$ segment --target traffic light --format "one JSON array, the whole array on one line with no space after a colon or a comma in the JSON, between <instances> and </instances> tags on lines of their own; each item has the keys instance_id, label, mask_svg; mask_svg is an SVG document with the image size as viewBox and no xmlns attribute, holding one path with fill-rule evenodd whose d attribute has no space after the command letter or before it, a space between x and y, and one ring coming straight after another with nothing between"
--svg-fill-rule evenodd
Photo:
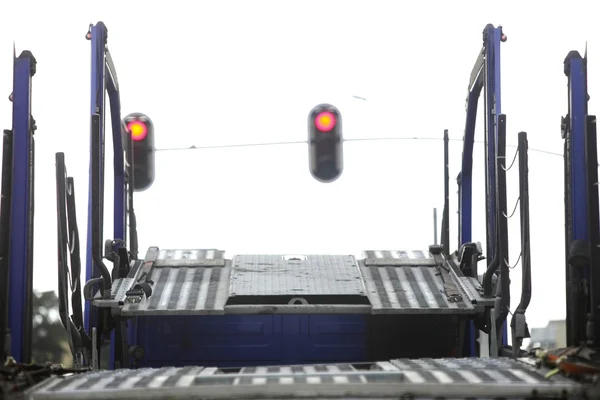
<instances>
[{"instance_id":1,"label":"traffic light","mask_svg":"<svg viewBox=\"0 0 600 400\"><path fill-rule=\"evenodd\" d=\"M321 182L326 183L335 181L341 174L343 170L343 140L341 115L337 108L329 104L320 104L312 109L309 114L308 123L309 164L310 172L315 179Z\"/></svg>"},{"instance_id":2,"label":"traffic light","mask_svg":"<svg viewBox=\"0 0 600 400\"><path fill-rule=\"evenodd\" d=\"M153 183L155 177L154 130L153 124L149 117L140 113L133 113L125 116L124 121L128 136L128 140L131 140L133 159L133 186L135 191L143 191L149 188Z\"/></svg>"}]
</instances>

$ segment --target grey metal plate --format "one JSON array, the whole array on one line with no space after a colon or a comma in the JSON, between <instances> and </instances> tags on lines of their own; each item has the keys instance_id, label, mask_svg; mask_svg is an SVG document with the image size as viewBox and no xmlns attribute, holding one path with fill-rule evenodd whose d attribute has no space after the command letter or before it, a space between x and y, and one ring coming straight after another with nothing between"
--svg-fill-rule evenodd
<instances>
[{"instance_id":1,"label":"grey metal plate","mask_svg":"<svg viewBox=\"0 0 600 400\"><path fill-rule=\"evenodd\" d=\"M373 308L372 312L376 314L391 313L395 314L406 313L421 313L473 314L477 312L453 275L452 278L462 295L462 300L455 302L448 301L445 294L443 281L438 274L437 263L427 264L416 258L410 258L418 261L413 264L397 265L376 264L369 266L361 262L360 267L366 286L368 296ZM379 256L383 260L389 260L389 252L381 251L367 251L366 256ZM421 252L413 251L412 254L421 254L423 259L434 259L428 252Z\"/></svg>"},{"instance_id":2,"label":"grey metal plate","mask_svg":"<svg viewBox=\"0 0 600 400\"><path fill-rule=\"evenodd\" d=\"M167 395L171 398L196 398L199 393L208 398L235 398L255 396L289 398L308 390L315 396L371 396L393 395L397 398L403 395L447 397L495 397L502 396L521 397L529 395L535 390L539 396L559 395L565 391L572 392L582 387L565 379L547 379L539 372L524 363L507 359L431 359L413 360L401 359L376 363L369 369L360 369L350 364L263 367L242 368L239 372L230 372L214 368L193 367L107 371L99 371L63 378L54 378L28 394L29 399L150 398Z\"/></svg>"},{"instance_id":3,"label":"grey metal plate","mask_svg":"<svg viewBox=\"0 0 600 400\"><path fill-rule=\"evenodd\" d=\"M267 296L290 295L304 296L311 295L355 295L364 296L366 291L354 256L322 255L307 255L304 260L286 260L283 255L238 255L233 258L233 271L231 289L231 296Z\"/></svg>"},{"instance_id":4,"label":"grey metal plate","mask_svg":"<svg viewBox=\"0 0 600 400\"><path fill-rule=\"evenodd\" d=\"M228 294L229 279L231 271L230 263L223 258L223 252L215 250L159 250L151 247L145 260L152 263L153 294L147 299L137 304L124 304L121 313L126 316L154 315L197 314L223 314ZM140 268L141 274L146 268Z\"/></svg>"}]
</instances>

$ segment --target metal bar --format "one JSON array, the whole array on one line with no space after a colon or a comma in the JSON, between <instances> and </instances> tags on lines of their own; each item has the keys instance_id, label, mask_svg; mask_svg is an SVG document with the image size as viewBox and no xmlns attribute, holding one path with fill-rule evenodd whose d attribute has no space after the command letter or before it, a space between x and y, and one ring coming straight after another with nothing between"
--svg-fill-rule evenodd
<instances>
[{"instance_id":1,"label":"metal bar","mask_svg":"<svg viewBox=\"0 0 600 400\"><path fill-rule=\"evenodd\" d=\"M485 89L484 103L485 131L484 141L485 151L486 218L487 236L486 234L488 258L491 262L487 276L489 281L484 286L486 296L491 296L491 274L494 273L498 261L494 259L496 244L496 202L495 198L496 154L496 142L497 116L501 112L500 89L500 43L505 40L501 27L496 28L490 24L485 27L483 34L483 48L479 55L470 77L467 101L467 116L463 143L462 166L461 171L457 179L459 187L459 246L472 241L472 184L473 150L478 101L482 89ZM475 333L470 331L469 336L474 337ZM471 345L471 355L475 355Z\"/></svg>"},{"instance_id":2,"label":"metal bar","mask_svg":"<svg viewBox=\"0 0 600 400\"><path fill-rule=\"evenodd\" d=\"M518 152L519 160L519 189L520 209L521 243L522 284L520 301L513 315L511 323L513 343L513 357L518 357L523 339L529 337L529 333L525 317L525 313L531 299L531 263L530 240L529 204L528 167L528 144L526 132L519 132L519 144Z\"/></svg>"},{"instance_id":3,"label":"metal bar","mask_svg":"<svg viewBox=\"0 0 600 400\"><path fill-rule=\"evenodd\" d=\"M118 89L111 80L107 80L107 87L110 104L112 129L113 135L114 177L114 239L126 242L127 212L126 208L127 200L127 193L125 183L125 167L123 137L121 113L120 96Z\"/></svg>"},{"instance_id":4,"label":"metal bar","mask_svg":"<svg viewBox=\"0 0 600 400\"><path fill-rule=\"evenodd\" d=\"M13 146L12 131L4 129L3 136L2 178L1 185L0 220L0 326L0 361L3 361L5 357L10 351L8 347L9 323L8 318L9 310L8 306L10 297L9 290L9 277L10 223L11 196L12 178L12 160Z\"/></svg>"},{"instance_id":5,"label":"metal bar","mask_svg":"<svg viewBox=\"0 0 600 400\"><path fill-rule=\"evenodd\" d=\"M128 192L126 184L126 167L124 153L124 145L123 122L121 118L121 110L120 95L116 71L113 60L107 47L105 49L106 71L105 80L110 103L110 108L113 139L113 171L114 177L113 238L116 242L121 241L123 242L116 247L121 247L127 243L127 208ZM126 344L126 333L124 324L117 323L116 331L111 332L110 354L109 364L111 368L126 367L128 364Z\"/></svg>"},{"instance_id":6,"label":"metal bar","mask_svg":"<svg viewBox=\"0 0 600 400\"><path fill-rule=\"evenodd\" d=\"M463 149L461 170L457 178L458 188L458 201L459 205L458 218L458 249L462 245L472 240L472 182L473 152L478 103L480 95L484 85L483 74L483 66L485 53L483 48L479 53L470 77L466 105L466 113L465 132L463 140ZM466 347L470 356L476 356L478 352L475 344L476 338L476 331L473 323L471 322L466 336L470 339ZM444 226L444 235L448 228ZM443 250L449 252L449 247ZM444 141L448 141L445 134ZM446 169L448 163L445 159ZM445 215L449 211L445 209ZM449 226L449 217L447 223Z\"/></svg>"},{"instance_id":7,"label":"metal bar","mask_svg":"<svg viewBox=\"0 0 600 400\"><path fill-rule=\"evenodd\" d=\"M113 60L108 48L105 48L106 75L106 80L107 88L108 92L119 92L119 88L117 76L116 71Z\"/></svg>"},{"instance_id":8,"label":"metal bar","mask_svg":"<svg viewBox=\"0 0 600 400\"><path fill-rule=\"evenodd\" d=\"M35 142L34 135L36 127L34 118L30 115L30 133L28 138L29 142L29 183L28 214L27 254L26 269L26 279L25 288L26 305L23 310L25 320L23 337L27 344L26 348L29 353L23 358L30 361L32 356L33 330L33 273L34 251L34 225L35 203Z\"/></svg>"},{"instance_id":9,"label":"metal bar","mask_svg":"<svg viewBox=\"0 0 600 400\"><path fill-rule=\"evenodd\" d=\"M91 180L94 184L92 188L92 211L91 215L92 235L92 257L94 264L99 271L103 279L103 289L102 294L103 298L110 296L111 286L111 277L109 271L102 261L103 255L103 219L104 191L102 179L100 177L102 171L98 168L94 168L91 172L92 179ZM103 151L102 134L100 133L101 119L100 115L92 115L92 138L91 143L94 150L91 160L93 165L97 167L103 165Z\"/></svg>"},{"instance_id":10,"label":"metal bar","mask_svg":"<svg viewBox=\"0 0 600 400\"><path fill-rule=\"evenodd\" d=\"M108 92L110 104L113 139L114 175L114 225L113 240L120 246L127 241L127 198L123 135L123 127L120 112L120 95L116 72L112 58L106 46L107 40L107 28L102 22L98 22L95 26L91 26L88 38L92 40L92 64L91 83L92 87L91 108L92 123L91 132L90 167L90 208L88 212L88 240L86 274L87 280L99 276L93 267L98 269L104 280L103 298L110 296L111 285L111 278L107 267L103 264L102 257L104 234L103 228L104 212L104 188L105 152L104 145L105 131L106 93ZM99 324L97 311L92 308L91 303L86 302L86 325L88 329ZM110 366L114 365L114 341L111 341ZM102 336L104 331L100 328L97 333Z\"/></svg>"},{"instance_id":11,"label":"metal bar","mask_svg":"<svg viewBox=\"0 0 600 400\"><path fill-rule=\"evenodd\" d=\"M478 82L469 93L467 101L467 114L464 139L463 144L462 165L460 174L457 179L459 184L459 247L463 244L471 241L472 229L472 177L473 155L474 140L478 100L484 84Z\"/></svg>"},{"instance_id":12,"label":"metal bar","mask_svg":"<svg viewBox=\"0 0 600 400\"><path fill-rule=\"evenodd\" d=\"M434 208L433 211L433 223L434 237L433 244L436 245L438 244L437 239L438 241L437 234L438 234L437 231L437 208Z\"/></svg>"},{"instance_id":13,"label":"metal bar","mask_svg":"<svg viewBox=\"0 0 600 400\"><path fill-rule=\"evenodd\" d=\"M248 314L252 315L261 314L371 314L373 310L371 305L321 305L317 304L311 305L228 305L224 307L224 311L221 311L220 314L227 314L242 315ZM388 313L396 313L403 310L397 309L388 311ZM168 315L174 314L169 311ZM219 314L216 312L213 314Z\"/></svg>"},{"instance_id":14,"label":"metal bar","mask_svg":"<svg viewBox=\"0 0 600 400\"><path fill-rule=\"evenodd\" d=\"M450 253L450 240L449 217L449 137L448 130L444 130L444 207L442 221L442 239L443 253L448 257Z\"/></svg>"},{"instance_id":15,"label":"metal bar","mask_svg":"<svg viewBox=\"0 0 600 400\"><path fill-rule=\"evenodd\" d=\"M496 143L497 145L496 117L500 112L500 108L497 102L499 97L496 92L500 89L497 87L499 71L496 67L496 59L500 57L496 52L495 40L496 38L496 28L489 24L484 31L484 35L485 51L486 55L485 60L484 78L485 82L484 89L484 94L485 156L486 211L487 241L487 260L493 260L496 253L497 233L496 194Z\"/></svg>"},{"instance_id":16,"label":"metal bar","mask_svg":"<svg viewBox=\"0 0 600 400\"><path fill-rule=\"evenodd\" d=\"M586 69L584 60L578 52L572 50L565 59L565 73L568 78L568 116L565 120L563 128L566 145L565 186L566 190L565 197L567 217L566 252L567 256L566 275L567 305L567 346L576 346L585 341L588 306L586 296L582 289L589 276L589 260L584 260L590 254L584 250L589 244L588 207L585 146L587 107Z\"/></svg>"},{"instance_id":17,"label":"metal bar","mask_svg":"<svg viewBox=\"0 0 600 400\"><path fill-rule=\"evenodd\" d=\"M501 67L500 46L506 39L501 26L500 26L494 30L494 61L495 65L494 86L495 90L494 97L494 107L493 112L496 117L496 129L498 129L498 118L502 113L501 90ZM502 327L503 335L503 339L502 346L508 346L508 326L506 318ZM506 183L504 183L504 190L506 190ZM510 280L508 280L507 285L510 286ZM505 288L505 290L509 293L509 289ZM508 243L507 248L508 250Z\"/></svg>"},{"instance_id":18,"label":"metal bar","mask_svg":"<svg viewBox=\"0 0 600 400\"><path fill-rule=\"evenodd\" d=\"M17 361L27 363L31 362L32 309L31 262L29 252L32 241L32 232L30 215L31 209L31 134L31 87L32 77L35 73L36 60L30 51L25 51L15 60L14 69L13 96L13 149L12 180L10 222L10 259L9 284L11 289L9 312L9 328L11 332L12 355Z\"/></svg>"},{"instance_id":19,"label":"metal bar","mask_svg":"<svg viewBox=\"0 0 600 400\"><path fill-rule=\"evenodd\" d=\"M104 126L103 113L99 117L99 113L104 109L105 98L104 73L104 50L106 42L106 30L104 24L98 24L90 27L89 37L91 41L91 115L92 121L91 125L89 185L88 217L87 230L86 263L86 282L100 276L100 271L94 267L93 252L97 239L93 233L93 221L94 210L93 205L98 202L93 200L94 186L100 193L104 193L103 180L104 165L94 165L94 153L100 151L102 155L99 160L103 161ZM93 327L98 324L97 310L93 308L90 301L86 301L84 318L87 332L91 332ZM93 124L94 117L98 119L99 129L94 129ZM99 217L103 218L103 210L97 210ZM95 147L95 143L102 143L100 150Z\"/></svg>"},{"instance_id":20,"label":"metal bar","mask_svg":"<svg viewBox=\"0 0 600 400\"><path fill-rule=\"evenodd\" d=\"M571 191L571 184L570 173L571 169L570 142L568 139L570 136L568 125L568 118L563 118L561 129L561 134L564 141L563 150L564 172L564 201L565 205L564 209L565 229L565 274L566 296L566 313L565 317L566 325L566 345L573 345L575 339L574 335L577 330L574 324L574 314L575 296L577 288L573 286L572 277L572 272L569 260L569 255L570 245L572 238L572 205L570 193Z\"/></svg>"},{"instance_id":21,"label":"metal bar","mask_svg":"<svg viewBox=\"0 0 600 400\"><path fill-rule=\"evenodd\" d=\"M591 329L588 330L588 342L597 347L600 342L600 211L600 204L598 190L598 168L596 116L588 116L586 127L586 155L588 198L589 232L590 246L590 295Z\"/></svg>"},{"instance_id":22,"label":"metal bar","mask_svg":"<svg viewBox=\"0 0 600 400\"><path fill-rule=\"evenodd\" d=\"M498 284L496 290L495 310L496 326L498 329L498 336L497 338L499 347L506 342L506 330L501 328L506 322L510 305L510 297L509 256L506 185L506 115L498 115L496 171L497 175L496 188L495 193L497 198L498 244L497 252L500 265L500 272Z\"/></svg>"},{"instance_id":23,"label":"metal bar","mask_svg":"<svg viewBox=\"0 0 600 400\"><path fill-rule=\"evenodd\" d=\"M485 55L485 46L480 51L471 73L470 78L469 87L469 91L472 91L474 87L483 83L482 79L483 75Z\"/></svg>"},{"instance_id":24,"label":"metal bar","mask_svg":"<svg viewBox=\"0 0 600 400\"><path fill-rule=\"evenodd\" d=\"M133 202L134 190L134 176L133 141L130 135L124 135L124 139L126 143L126 173L128 189L127 197L128 203L127 208L129 219L129 233L130 251L133 258L137 260L138 258L138 247L137 224Z\"/></svg>"}]
</instances>

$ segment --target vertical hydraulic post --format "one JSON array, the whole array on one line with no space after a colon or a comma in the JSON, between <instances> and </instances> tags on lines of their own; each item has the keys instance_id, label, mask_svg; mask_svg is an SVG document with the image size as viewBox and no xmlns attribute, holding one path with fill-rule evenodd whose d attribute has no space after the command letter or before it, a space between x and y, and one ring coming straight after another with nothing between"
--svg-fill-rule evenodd
<instances>
[{"instance_id":1,"label":"vertical hydraulic post","mask_svg":"<svg viewBox=\"0 0 600 400\"><path fill-rule=\"evenodd\" d=\"M101 21L95 25L91 25L86 38L91 41L92 54L91 77L91 122L89 207L88 212L88 242L86 260L86 281L102 275L103 281L103 299L110 296L112 278L103 260L104 256L113 260L113 255L103 254L104 244L104 235L103 228L104 214L105 134L106 92L109 95L113 138L114 208L114 223L113 242L116 246L112 250L116 252L116 247L126 246L127 206L128 192L124 152L124 128L120 113L120 97L116 72L107 44L107 28ZM85 322L89 332L95 326L100 334L100 343L103 338L105 318L101 318L88 300L86 304ZM114 355L115 331L111 335L110 368L114 365ZM123 331L117 335L125 335Z\"/></svg>"},{"instance_id":2,"label":"vertical hydraulic post","mask_svg":"<svg viewBox=\"0 0 600 400\"><path fill-rule=\"evenodd\" d=\"M10 303L8 315L8 328L10 332L11 354L18 362L27 363L31 362L32 320L33 230L33 197L34 141L33 136L35 125L31 113L31 92L32 78L36 71L36 60L30 51L24 51L14 62L14 75L12 99L13 105L12 156L10 203L9 253L8 255Z\"/></svg>"},{"instance_id":3,"label":"vertical hydraulic post","mask_svg":"<svg viewBox=\"0 0 600 400\"><path fill-rule=\"evenodd\" d=\"M108 272L100 259L100 265L95 265L98 261L93 253L102 248L102 238L99 234L102 230L103 217L104 169L104 126L103 113L105 101L104 62L104 50L106 42L106 30L103 25L91 26L87 37L91 42L92 49L91 54L91 126L90 149L89 190L86 261L86 281L102 276L104 280L104 290L110 290L110 286L106 287L110 280L106 283L106 276ZM90 301L86 301L84 321L88 332L98 325L97 311L92 308Z\"/></svg>"},{"instance_id":4,"label":"vertical hydraulic post","mask_svg":"<svg viewBox=\"0 0 600 400\"><path fill-rule=\"evenodd\" d=\"M500 78L500 40L501 30L489 25L484 32L484 40L486 51L484 66L485 71L484 98L484 115L485 131L484 140L485 146L486 188L487 208L486 212L487 230L487 260L493 260L497 251L497 232L496 195L497 163L498 117L501 113Z\"/></svg>"},{"instance_id":5,"label":"vertical hydraulic post","mask_svg":"<svg viewBox=\"0 0 600 400\"><path fill-rule=\"evenodd\" d=\"M565 141L565 194L566 284L567 306L566 314L567 334L567 346L578 346L586 341L586 322L589 309L589 304L586 298L586 293L589 288L589 278L590 274L589 259L588 194L586 178L586 142L587 100L586 63L584 58L576 51L572 51L567 56L564 63L564 71L568 79L568 113L562 122L562 136Z\"/></svg>"},{"instance_id":6,"label":"vertical hydraulic post","mask_svg":"<svg viewBox=\"0 0 600 400\"><path fill-rule=\"evenodd\" d=\"M473 149L478 102L482 89L484 90L485 160L485 176L486 198L487 258L491 263L486 274L487 278L484 282L484 296L492 297L492 276L496 271L500 261L496 259L498 243L498 224L497 201L498 197L497 176L497 153L498 119L501 113L500 43L506 41L506 37L502 31L502 27L495 27L489 23L483 31L483 45L471 74L469 83L466 108L466 120L463 144L462 167L457 180L459 188L459 247L472 241L472 185ZM468 334L470 343L469 347L471 356L478 355L475 346L475 329L472 324ZM502 328L503 334L503 344L507 343L506 337L507 327L505 321Z\"/></svg>"},{"instance_id":7,"label":"vertical hydraulic post","mask_svg":"<svg viewBox=\"0 0 600 400\"><path fill-rule=\"evenodd\" d=\"M587 67L587 53L583 58L577 51L570 51L565 60L565 73L568 79L568 115L562 119L562 136L565 141L565 217L567 313L567 346L577 346L583 344L594 347L600 345L600 217L598 191L598 165L596 129L596 117L588 114Z\"/></svg>"}]
</instances>

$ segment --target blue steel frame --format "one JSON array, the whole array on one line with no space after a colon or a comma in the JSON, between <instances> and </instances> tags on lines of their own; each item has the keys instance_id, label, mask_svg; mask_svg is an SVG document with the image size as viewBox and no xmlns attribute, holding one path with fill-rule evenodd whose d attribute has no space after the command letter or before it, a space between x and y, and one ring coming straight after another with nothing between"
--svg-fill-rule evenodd
<instances>
[{"instance_id":1,"label":"blue steel frame","mask_svg":"<svg viewBox=\"0 0 600 400\"><path fill-rule=\"evenodd\" d=\"M30 51L23 51L19 57L14 60L14 71L12 101L13 105L13 139L12 192L10 227L9 284L10 296L8 322L8 326L11 331L11 354L17 361L26 363L31 362L32 306L31 300L32 290L33 256L32 252L33 244L32 204L33 200L33 171L31 167L33 163L33 147L31 107L32 78L35 73L36 61Z\"/></svg>"},{"instance_id":2,"label":"blue steel frame","mask_svg":"<svg viewBox=\"0 0 600 400\"><path fill-rule=\"evenodd\" d=\"M114 230L113 239L126 242L126 226L127 222L126 205L125 168L124 158L123 133L120 111L120 96L116 72L107 45L107 28L101 21L90 27L89 38L91 42L91 119L99 118L100 129L96 132L91 128L88 214L86 264L86 281L100 276L99 269L94 263L92 255L92 246L94 242L92 230L92 201L93 185L99 185L100 206L99 215L101 228L104 215L103 204L104 192L105 149L102 147L99 165L93 165L93 154L99 149L94 149L94 139L103 146L105 133L105 98L107 91L109 96L113 137L114 165ZM86 301L85 324L89 332L99 324L97 310L93 309L89 301ZM111 347L109 363L112 369L114 363L114 329L111 335ZM94 182L93 177L95 168L99 169L99 182ZM94 138L94 134L98 134L99 138ZM103 231L100 227L100 236Z\"/></svg>"},{"instance_id":3,"label":"blue steel frame","mask_svg":"<svg viewBox=\"0 0 600 400\"><path fill-rule=\"evenodd\" d=\"M503 40L502 28L489 24L484 31L484 44L471 74L468 91L466 123L463 144L462 164L461 171L457 179L459 186L459 246L472 241L472 186L473 150L478 101L483 88L485 93L484 106L485 129L486 193L487 259L492 260L496 253L496 150L498 131L498 117L501 113L500 45ZM469 331L469 356L476 356L475 327L472 322ZM503 344L507 346L507 322L503 326Z\"/></svg>"},{"instance_id":4,"label":"blue steel frame","mask_svg":"<svg viewBox=\"0 0 600 400\"><path fill-rule=\"evenodd\" d=\"M588 213L588 204L586 156L586 140L587 108L588 103L586 61L578 52L574 51L569 53L565 61L565 73L568 78L568 127L565 138L567 146L565 157L567 196L567 210L566 255L568 261L570 246L573 241L582 241L587 242L589 239ZM574 278L567 272L567 345L578 345L580 341L585 340L585 322L587 310L579 310L581 298L572 298L577 292L572 289L582 282L569 282L570 278ZM589 282L590 274L589 264L580 267L582 274L581 278ZM567 271L571 269L567 260Z\"/></svg>"}]
</instances>

